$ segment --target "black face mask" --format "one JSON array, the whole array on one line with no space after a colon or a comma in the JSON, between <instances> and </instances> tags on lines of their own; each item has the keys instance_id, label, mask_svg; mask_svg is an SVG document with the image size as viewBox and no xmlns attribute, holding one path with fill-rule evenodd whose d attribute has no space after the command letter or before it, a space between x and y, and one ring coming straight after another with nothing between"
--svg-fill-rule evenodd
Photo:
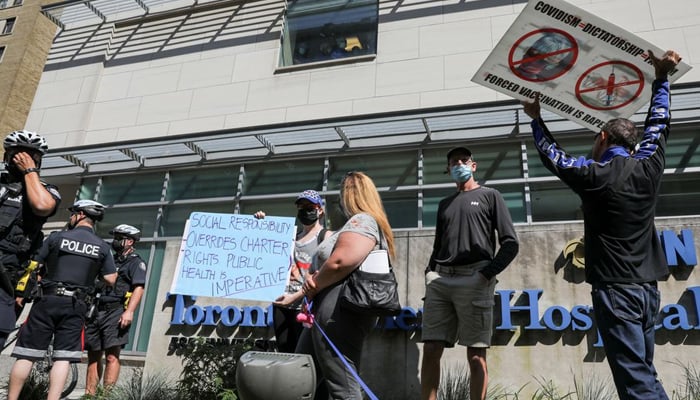
<instances>
[{"instance_id":1,"label":"black face mask","mask_svg":"<svg viewBox=\"0 0 700 400\"><path fill-rule=\"evenodd\" d=\"M298 212L297 217L303 225L311 225L315 223L319 218L319 214L318 209L299 209Z\"/></svg>"},{"instance_id":2,"label":"black face mask","mask_svg":"<svg viewBox=\"0 0 700 400\"><path fill-rule=\"evenodd\" d=\"M71 216L66 226L67 230L71 230L75 228L80 221L79 216L75 218L75 219Z\"/></svg>"},{"instance_id":3,"label":"black face mask","mask_svg":"<svg viewBox=\"0 0 700 400\"><path fill-rule=\"evenodd\" d=\"M126 239L121 239L123 240L113 240L111 244L112 249L119 254L120 254L124 251L126 247L125 243Z\"/></svg>"}]
</instances>

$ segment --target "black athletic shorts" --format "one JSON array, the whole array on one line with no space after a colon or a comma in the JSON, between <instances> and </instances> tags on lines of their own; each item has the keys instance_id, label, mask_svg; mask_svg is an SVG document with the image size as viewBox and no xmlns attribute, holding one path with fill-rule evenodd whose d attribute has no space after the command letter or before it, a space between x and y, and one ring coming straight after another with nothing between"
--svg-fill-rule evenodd
<instances>
[{"instance_id":1,"label":"black athletic shorts","mask_svg":"<svg viewBox=\"0 0 700 400\"><path fill-rule=\"evenodd\" d=\"M122 347L128 343L129 335L129 325L124 329L120 328L119 321L124 309L120 302L118 307L107 310L101 310L97 311L95 316L86 323L85 332L85 348L89 351L100 351L118 346Z\"/></svg>"},{"instance_id":2,"label":"black athletic shorts","mask_svg":"<svg viewBox=\"0 0 700 400\"><path fill-rule=\"evenodd\" d=\"M54 338L54 360L66 360L72 362L80 362L83 349L83 333L84 317L87 310L86 302L71 297L48 295L35 300L25 323L20 330L18 340L13 352L12 356L19 359L42 360L53 336Z\"/></svg>"}]
</instances>

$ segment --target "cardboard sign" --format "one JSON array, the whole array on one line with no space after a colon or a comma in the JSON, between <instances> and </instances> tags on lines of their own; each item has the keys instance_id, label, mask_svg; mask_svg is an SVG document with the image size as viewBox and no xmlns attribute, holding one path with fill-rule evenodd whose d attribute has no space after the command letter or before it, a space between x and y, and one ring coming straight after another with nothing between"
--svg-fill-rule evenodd
<instances>
[{"instance_id":1,"label":"cardboard sign","mask_svg":"<svg viewBox=\"0 0 700 400\"><path fill-rule=\"evenodd\" d=\"M667 49L661 49L642 39L579 8L560 0L530 0L526 6L471 80L520 100L531 100L537 91L541 93L540 100L542 108L548 110L597 132L609 120L615 118L628 118L651 100L651 84L655 78L655 72L647 51L652 51L656 57L661 57ZM692 68L687 64L681 63L669 75L668 80L672 83Z\"/></svg>"},{"instance_id":2,"label":"cardboard sign","mask_svg":"<svg viewBox=\"0 0 700 400\"><path fill-rule=\"evenodd\" d=\"M288 280L289 268L293 258L294 235L295 231L294 218L286 217L266 217L261 220L247 215L192 212L186 223L170 293L177 294L255 300L270 302L283 293Z\"/></svg>"}]
</instances>

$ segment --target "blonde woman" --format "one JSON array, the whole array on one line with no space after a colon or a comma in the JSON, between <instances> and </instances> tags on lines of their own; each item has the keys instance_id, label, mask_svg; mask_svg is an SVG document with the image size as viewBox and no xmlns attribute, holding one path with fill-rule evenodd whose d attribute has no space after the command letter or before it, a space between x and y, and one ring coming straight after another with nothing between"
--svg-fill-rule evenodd
<instances>
[{"instance_id":1,"label":"blonde woman","mask_svg":"<svg viewBox=\"0 0 700 400\"><path fill-rule=\"evenodd\" d=\"M351 365L358 371L364 339L377 322L376 317L356 313L342 307L338 301L340 290L344 281L372 251L381 248L387 249L391 258L395 255L394 238L379 194L371 178L362 172L350 172L342 180L340 192L340 204L344 213L349 219L343 227L319 246L317 253L321 267L316 273L307 276L302 289L308 299L314 301L312 310L319 325ZM318 374L324 378L329 399L362 399L361 387L318 329L312 328L303 332L300 344L297 348L298 352L312 354L318 366ZM313 344L305 349L304 345Z\"/></svg>"}]
</instances>

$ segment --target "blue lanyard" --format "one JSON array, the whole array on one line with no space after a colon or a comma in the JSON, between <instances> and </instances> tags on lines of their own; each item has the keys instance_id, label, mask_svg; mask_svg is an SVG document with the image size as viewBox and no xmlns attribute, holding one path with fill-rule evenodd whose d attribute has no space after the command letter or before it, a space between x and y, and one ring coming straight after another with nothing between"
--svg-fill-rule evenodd
<instances>
[{"instance_id":1,"label":"blue lanyard","mask_svg":"<svg viewBox=\"0 0 700 400\"><path fill-rule=\"evenodd\" d=\"M352 365L348 362L346 358L334 344L321 327L319 323L315 319L311 317L311 321L323 336L340 359L348 370L360 385L367 395L370 400L379 400L376 396L360 377ZM313 302L308 302L305 296L304 303L306 303L306 311L302 306L302 313L311 314L311 309L313 305Z\"/></svg>"}]
</instances>

